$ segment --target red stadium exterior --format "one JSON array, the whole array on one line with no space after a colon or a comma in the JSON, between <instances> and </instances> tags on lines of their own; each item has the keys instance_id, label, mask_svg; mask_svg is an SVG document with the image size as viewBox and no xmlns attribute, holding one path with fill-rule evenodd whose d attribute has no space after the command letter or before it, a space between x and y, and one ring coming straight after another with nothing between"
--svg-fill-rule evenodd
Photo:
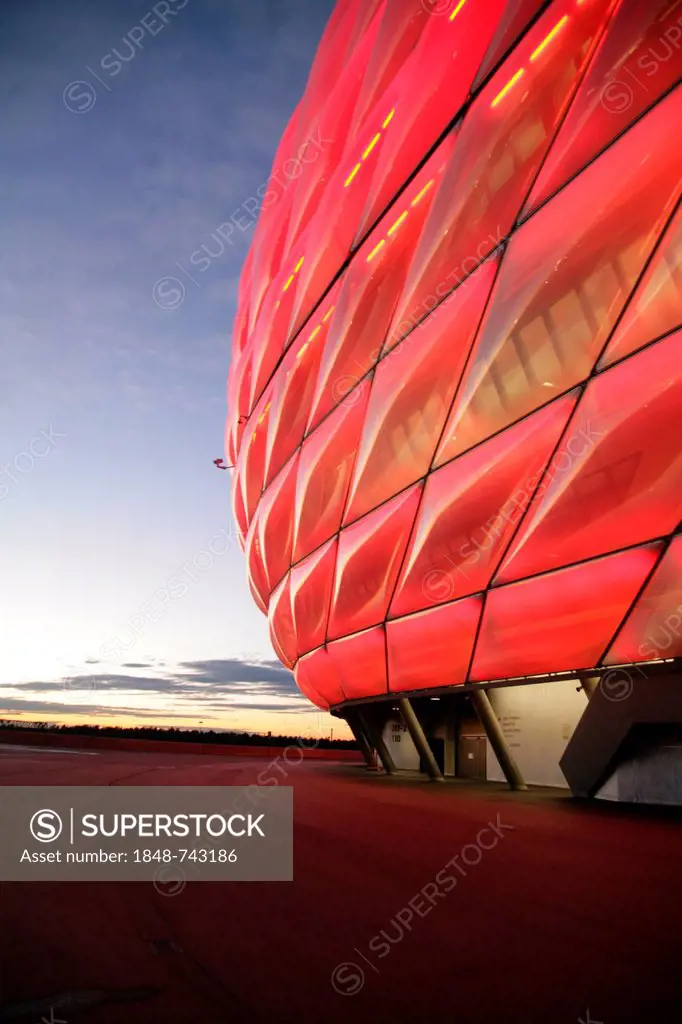
<instances>
[{"instance_id":1,"label":"red stadium exterior","mask_svg":"<svg viewBox=\"0 0 682 1024\"><path fill-rule=\"evenodd\" d=\"M340 713L420 694L474 693L481 687L606 677L612 689L635 679L634 665L648 679L682 655L682 145L682 6L664 0L340 0L325 32L306 89L281 141L241 280L228 392L227 456L234 465L233 512L244 544L253 599L268 616L274 647L312 702Z\"/></svg>"}]
</instances>

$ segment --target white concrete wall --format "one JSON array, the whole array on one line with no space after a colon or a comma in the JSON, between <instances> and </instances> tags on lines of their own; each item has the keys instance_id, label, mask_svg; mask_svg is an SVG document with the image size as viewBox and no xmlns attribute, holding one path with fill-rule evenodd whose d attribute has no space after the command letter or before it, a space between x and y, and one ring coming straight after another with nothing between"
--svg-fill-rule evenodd
<instances>
[{"instance_id":1,"label":"white concrete wall","mask_svg":"<svg viewBox=\"0 0 682 1024\"><path fill-rule=\"evenodd\" d=\"M419 770L419 756L410 734L400 718L391 718L386 723L383 730L383 738L398 770Z\"/></svg>"},{"instance_id":2,"label":"white concrete wall","mask_svg":"<svg viewBox=\"0 0 682 1024\"><path fill-rule=\"evenodd\" d=\"M568 789L567 783L559 767L559 762L575 727L586 707L587 699L583 691L577 691L578 680L565 680L550 683L521 685L487 690L490 700L500 722L511 751L527 783ZM487 779L495 781L506 781L493 751L488 743L487 758Z\"/></svg>"}]
</instances>

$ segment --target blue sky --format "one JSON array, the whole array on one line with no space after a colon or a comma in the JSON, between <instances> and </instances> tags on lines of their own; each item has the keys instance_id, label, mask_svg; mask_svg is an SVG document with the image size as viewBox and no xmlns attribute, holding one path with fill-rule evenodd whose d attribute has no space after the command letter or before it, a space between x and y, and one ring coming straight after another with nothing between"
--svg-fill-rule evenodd
<instances>
[{"instance_id":1,"label":"blue sky","mask_svg":"<svg viewBox=\"0 0 682 1024\"><path fill-rule=\"evenodd\" d=\"M226 220L266 181L279 138L302 92L317 44L333 5L330 0L179 0L153 4L127 0L105 5L79 0L23 0L2 6L2 145L0 175L6 211L1 230L0 307L0 534L2 541L0 715L111 717L281 731L329 727L330 721L296 696L290 676L275 663L265 621L249 596L242 553L233 537L228 475L215 469L211 460L222 455L229 342L239 275L254 229L235 230L232 244L200 274L188 260ZM169 276L182 280L184 292L165 282Z\"/></svg>"}]
</instances>

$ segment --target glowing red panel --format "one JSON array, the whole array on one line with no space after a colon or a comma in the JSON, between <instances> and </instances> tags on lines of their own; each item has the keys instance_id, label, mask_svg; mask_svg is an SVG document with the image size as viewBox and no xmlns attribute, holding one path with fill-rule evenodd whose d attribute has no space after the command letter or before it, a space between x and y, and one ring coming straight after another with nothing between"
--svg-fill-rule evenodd
<instances>
[{"instance_id":1,"label":"glowing red panel","mask_svg":"<svg viewBox=\"0 0 682 1024\"><path fill-rule=\"evenodd\" d=\"M327 647L330 657L341 679L344 693L349 700L378 695L387 692L386 669L386 649L385 630L383 626L378 626L371 629L329 643Z\"/></svg>"},{"instance_id":2,"label":"glowing red panel","mask_svg":"<svg viewBox=\"0 0 682 1024\"><path fill-rule=\"evenodd\" d=\"M328 638L336 638L368 627L384 620L416 514L422 487L417 485L340 532L336 573L328 632Z\"/></svg>"},{"instance_id":3,"label":"glowing red panel","mask_svg":"<svg viewBox=\"0 0 682 1024\"><path fill-rule=\"evenodd\" d=\"M325 346L310 419L311 426L316 425L377 361L392 318L408 264L430 206L439 169L430 161L407 190L401 202L383 219L358 252L346 274L335 306Z\"/></svg>"},{"instance_id":4,"label":"glowing red panel","mask_svg":"<svg viewBox=\"0 0 682 1024\"><path fill-rule=\"evenodd\" d=\"M310 222L306 238L305 264L302 269L291 321L291 333L295 334L307 319L350 254L356 229L364 204L368 185L371 180L371 167L375 164L380 148L394 130L395 109L385 102L372 118L368 118L367 123L362 132L348 147L328 185L324 197Z\"/></svg>"},{"instance_id":5,"label":"glowing red panel","mask_svg":"<svg viewBox=\"0 0 682 1024\"><path fill-rule=\"evenodd\" d=\"M247 561L249 583L253 594L257 596L257 602L262 612L267 612L270 589L267 580L263 563L263 554L258 534L258 521L260 513L260 508L252 523L247 537L245 550Z\"/></svg>"},{"instance_id":6,"label":"glowing red panel","mask_svg":"<svg viewBox=\"0 0 682 1024\"><path fill-rule=\"evenodd\" d=\"M364 71L360 94L357 100L349 132L353 137L362 127L375 102L392 82L412 53L429 21L430 13L427 4L417 3L413 0L395 0L383 6L379 30L375 40L371 56Z\"/></svg>"},{"instance_id":7,"label":"glowing red panel","mask_svg":"<svg viewBox=\"0 0 682 1024\"><path fill-rule=\"evenodd\" d=\"M465 683L482 605L482 597L472 597L390 622L386 625L390 690L395 691L415 690L427 686L432 688ZM428 651L428 667L425 673L425 651Z\"/></svg>"},{"instance_id":8,"label":"glowing red panel","mask_svg":"<svg viewBox=\"0 0 682 1024\"><path fill-rule=\"evenodd\" d=\"M483 681L581 669L595 666L655 564L661 545L651 545L610 556L491 591L487 595L470 681Z\"/></svg>"},{"instance_id":9,"label":"glowing red panel","mask_svg":"<svg viewBox=\"0 0 682 1024\"><path fill-rule=\"evenodd\" d=\"M339 529L365 413L369 392L369 381L344 398L338 408L305 440L301 450L295 505L294 562L298 560L326 540Z\"/></svg>"},{"instance_id":10,"label":"glowing red panel","mask_svg":"<svg viewBox=\"0 0 682 1024\"><path fill-rule=\"evenodd\" d=\"M313 393L328 329L335 301L333 292L323 305L321 315L311 321L288 351L275 377L269 419L266 452L265 478L267 483L275 475L297 446L301 443L310 412Z\"/></svg>"},{"instance_id":11,"label":"glowing red panel","mask_svg":"<svg viewBox=\"0 0 682 1024\"><path fill-rule=\"evenodd\" d=\"M443 303L436 312L425 320L380 363L376 371L364 425L364 430L354 474L346 521L351 521L425 474L429 468L457 386L495 277L496 265L492 262L484 265Z\"/></svg>"},{"instance_id":12,"label":"glowing red panel","mask_svg":"<svg viewBox=\"0 0 682 1024\"><path fill-rule=\"evenodd\" d=\"M336 4L325 30L314 60L304 95L301 101L301 122L304 126L297 141L302 141L307 124L315 118L331 93L343 68L348 53L352 51L360 7L360 0L347 0ZM362 5L364 15L371 18L378 3L374 2Z\"/></svg>"},{"instance_id":13,"label":"glowing red panel","mask_svg":"<svg viewBox=\"0 0 682 1024\"><path fill-rule=\"evenodd\" d=\"M308 662L315 657L318 652L312 652L300 660L294 671L294 675L297 684L301 692L316 706L324 710L328 710L330 705L312 685L311 676L317 679L317 673L311 673L308 669ZM325 650L322 647L320 651Z\"/></svg>"},{"instance_id":14,"label":"glowing red panel","mask_svg":"<svg viewBox=\"0 0 682 1024\"><path fill-rule=\"evenodd\" d=\"M250 573L247 573L247 580L252 597L259 610L265 614L267 613L267 606L263 600L261 595L255 587L252 579Z\"/></svg>"},{"instance_id":15,"label":"glowing red panel","mask_svg":"<svg viewBox=\"0 0 682 1024\"><path fill-rule=\"evenodd\" d=\"M244 548L248 529L248 525L245 512L240 478L239 467L233 477L232 502L232 510L233 516L237 529L238 535L242 548Z\"/></svg>"},{"instance_id":16,"label":"glowing red panel","mask_svg":"<svg viewBox=\"0 0 682 1024\"><path fill-rule=\"evenodd\" d=\"M297 640L297 647L301 653L306 653L324 643L334 576L337 542L334 538L292 569L290 587L292 611Z\"/></svg>"},{"instance_id":17,"label":"glowing red panel","mask_svg":"<svg viewBox=\"0 0 682 1024\"><path fill-rule=\"evenodd\" d=\"M237 452L239 452L249 414L251 370L253 359L253 346L249 343L239 362L233 384L234 399L231 405L231 411L235 419L234 428L234 435Z\"/></svg>"},{"instance_id":18,"label":"glowing red panel","mask_svg":"<svg viewBox=\"0 0 682 1024\"><path fill-rule=\"evenodd\" d=\"M258 222L254 233L253 256L249 302L249 332L253 331L265 295L272 281L279 271L283 253L284 231L290 210L291 196L282 195L277 181L285 160L289 157L296 137L300 107L294 113L286 129L277 151L268 185L263 193ZM230 227L235 226L230 221Z\"/></svg>"},{"instance_id":19,"label":"glowing red panel","mask_svg":"<svg viewBox=\"0 0 682 1024\"><path fill-rule=\"evenodd\" d=\"M502 583L673 532L682 516L682 332L676 333L596 377L588 387L562 445L565 457L554 462L552 471L545 477L497 578Z\"/></svg>"},{"instance_id":20,"label":"glowing red panel","mask_svg":"<svg viewBox=\"0 0 682 1024\"><path fill-rule=\"evenodd\" d=\"M287 246L292 247L316 213L330 179L345 160L348 149L349 137L346 130L340 131L338 126L350 123L359 92L365 80L368 59L376 40L380 19L376 17L371 26L340 72L315 121L315 128L299 145L300 158L289 171L289 177L286 186L292 193L292 209L288 224Z\"/></svg>"},{"instance_id":21,"label":"glowing red panel","mask_svg":"<svg viewBox=\"0 0 682 1024\"><path fill-rule=\"evenodd\" d=\"M262 554L267 585L270 592L289 569L292 557L293 529L293 519L291 512L294 502L298 465L298 455L295 455L267 489L260 503L258 511L258 523L260 546Z\"/></svg>"},{"instance_id":22,"label":"glowing red panel","mask_svg":"<svg viewBox=\"0 0 682 1024\"><path fill-rule=\"evenodd\" d=\"M560 399L429 476L416 527L390 613L394 617L482 590L486 587L530 501L575 405L577 395Z\"/></svg>"},{"instance_id":23,"label":"glowing red panel","mask_svg":"<svg viewBox=\"0 0 682 1024\"><path fill-rule=\"evenodd\" d=\"M474 88L478 87L517 39L543 5L544 0L507 0L504 12L500 19L492 41L476 77Z\"/></svg>"},{"instance_id":24,"label":"glowing red panel","mask_svg":"<svg viewBox=\"0 0 682 1024\"><path fill-rule=\"evenodd\" d=\"M245 428L239 455L238 467L242 493L243 505L248 523L250 523L263 489L266 435L267 435L271 388L269 388L252 414Z\"/></svg>"},{"instance_id":25,"label":"glowing red panel","mask_svg":"<svg viewBox=\"0 0 682 1024\"><path fill-rule=\"evenodd\" d=\"M643 345L662 336L682 324L682 207L680 207L662 240L643 278L629 304L600 363L600 369L635 351Z\"/></svg>"},{"instance_id":26,"label":"glowing red panel","mask_svg":"<svg viewBox=\"0 0 682 1024\"><path fill-rule=\"evenodd\" d=\"M682 179L682 149L668 126L682 117L682 89L678 90L631 130L515 233L502 260L502 266L463 386L457 395L438 460L445 461L579 382L590 373L677 200Z\"/></svg>"},{"instance_id":27,"label":"glowing red panel","mask_svg":"<svg viewBox=\"0 0 682 1024\"><path fill-rule=\"evenodd\" d=\"M300 271L303 265L304 258L301 254L304 247L301 244L287 260L283 270L274 280L264 301L262 310L253 333L254 355L251 376L249 404L251 409L257 401L287 345L289 322Z\"/></svg>"},{"instance_id":28,"label":"glowing red panel","mask_svg":"<svg viewBox=\"0 0 682 1024\"><path fill-rule=\"evenodd\" d=\"M295 669L295 675L296 681L302 692L312 700L318 707L326 708L343 702L344 696L340 677L333 661L324 646L299 659Z\"/></svg>"},{"instance_id":29,"label":"glowing red panel","mask_svg":"<svg viewBox=\"0 0 682 1024\"><path fill-rule=\"evenodd\" d=\"M385 95L395 113L385 143L378 156L371 184L365 197L366 206L356 234L356 245L380 215L460 109L465 101L481 59L492 36L504 4L503 0L468 0L464 3L456 0L450 11L432 12L417 45Z\"/></svg>"},{"instance_id":30,"label":"glowing red panel","mask_svg":"<svg viewBox=\"0 0 682 1024\"><path fill-rule=\"evenodd\" d=\"M534 208L590 161L600 150L611 142L668 89L682 78L682 12L675 0L629 0L620 3L560 131L531 195L527 209Z\"/></svg>"},{"instance_id":31,"label":"glowing red panel","mask_svg":"<svg viewBox=\"0 0 682 1024\"><path fill-rule=\"evenodd\" d=\"M605 9L610 0L597 0L575 11L575 0L562 0L551 6L474 102L460 130L453 153L414 258L395 320L411 319L430 299L451 289L505 238L517 217L524 198L557 129L567 103L578 82ZM560 31L535 60L531 59L562 18L568 18Z\"/></svg>"},{"instance_id":32,"label":"glowing red panel","mask_svg":"<svg viewBox=\"0 0 682 1024\"><path fill-rule=\"evenodd\" d=\"M290 589L290 573L285 578L271 595L268 613L271 639L276 652L280 659L288 668L292 668L296 660L297 654L296 636L291 608Z\"/></svg>"},{"instance_id":33,"label":"glowing red panel","mask_svg":"<svg viewBox=\"0 0 682 1024\"><path fill-rule=\"evenodd\" d=\"M682 657L682 536L677 536L673 540L648 584L622 628L604 660L604 664L620 664Z\"/></svg>"}]
</instances>

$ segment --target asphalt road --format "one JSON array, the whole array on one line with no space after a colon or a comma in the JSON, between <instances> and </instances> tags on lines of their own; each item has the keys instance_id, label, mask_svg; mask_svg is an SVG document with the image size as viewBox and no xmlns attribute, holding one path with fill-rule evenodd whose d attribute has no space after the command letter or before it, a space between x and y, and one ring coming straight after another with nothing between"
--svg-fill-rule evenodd
<instances>
[{"instance_id":1,"label":"asphalt road","mask_svg":"<svg viewBox=\"0 0 682 1024\"><path fill-rule=\"evenodd\" d=\"M171 897L145 883L3 883L0 892L0 1022L99 1024L239 1024L243 1022L416 1022L542 1024L677 1022L680 1018L680 908L682 904L682 831L677 813L579 804L550 790L516 794L461 782L441 785L376 777L357 767L309 762L289 767L283 783L295 787L294 883L190 883ZM255 780L267 761L49 750L0 746L0 783L7 785L245 785Z\"/></svg>"}]
</instances>

